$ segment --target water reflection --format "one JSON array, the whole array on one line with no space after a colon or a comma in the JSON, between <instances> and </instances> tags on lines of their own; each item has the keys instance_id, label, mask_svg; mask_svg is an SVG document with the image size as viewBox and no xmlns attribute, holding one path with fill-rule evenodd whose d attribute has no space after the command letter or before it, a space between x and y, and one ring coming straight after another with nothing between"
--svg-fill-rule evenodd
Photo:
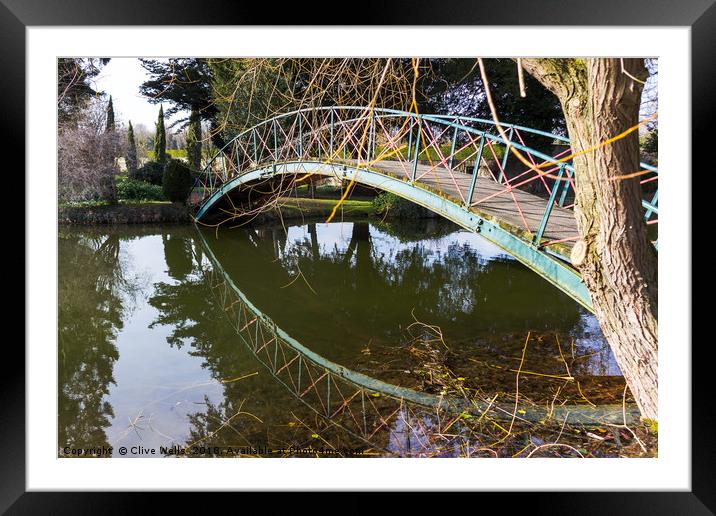
<instances>
[{"instance_id":1,"label":"water reflection","mask_svg":"<svg viewBox=\"0 0 716 516\"><path fill-rule=\"evenodd\" d=\"M139 277L127 273L128 258L120 249L120 238L115 234L61 232L58 244L59 258L59 285L58 294L59 316L58 351L59 441L73 447L109 446L105 430L114 414L112 406L107 399L111 385L115 383L113 368L119 357L116 341L117 334L123 329L123 320L131 312L135 298L142 286Z\"/></svg>"},{"instance_id":2,"label":"water reflection","mask_svg":"<svg viewBox=\"0 0 716 516\"><path fill-rule=\"evenodd\" d=\"M364 222L291 226L286 233L281 226L234 231L216 236L206 233L210 246L229 275L254 304L294 337L325 357L346 365L357 365L365 348L383 354L405 344L406 330L416 319L440 327L452 351L492 353L497 361L501 355L514 353L513 344L520 347L526 332L556 332L569 347L573 338L579 353L594 353L591 360L579 362L579 373L620 374L593 316L544 280L477 235L434 221L436 235L429 233L407 237L387 225L378 226Z\"/></svg>"},{"instance_id":3,"label":"water reflection","mask_svg":"<svg viewBox=\"0 0 716 516\"><path fill-rule=\"evenodd\" d=\"M314 446L326 440L336 447L366 447L366 443L317 417L311 409L295 399L259 365L251 352L239 342L225 310L206 282L205 270L210 264L195 227L95 228L62 229L59 242L59 443L61 456L65 447L111 446L116 447L131 447L156 448L191 444L254 447ZM565 296L480 237L430 219L423 226L358 222L241 228L203 234L224 269L249 299L288 333L326 358L392 383L430 390L418 372L421 363L411 352L411 326L416 319L440 327L448 347L444 359L457 365L471 363L466 372L493 386L515 381L508 365L518 356L526 331L556 334L564 343L564 351L585 358L573 363L573 374L608 382L619 372L593 317ZM375 439L375 449L404 454L396 439L416 451L422 436L394 437L405 433L405 421L398 418ZM541 372L560 371L553 342L535 341L532 368ZM498 371L483 364L506 366Z\"/></svg>"}]
</instances>

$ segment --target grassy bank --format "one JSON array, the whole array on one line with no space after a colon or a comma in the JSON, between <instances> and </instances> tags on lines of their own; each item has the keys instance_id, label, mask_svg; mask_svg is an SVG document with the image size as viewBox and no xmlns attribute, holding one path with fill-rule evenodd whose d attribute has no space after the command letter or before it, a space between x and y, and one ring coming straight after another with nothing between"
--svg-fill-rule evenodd
<instances>
[{"instance_id":1,"label":"grassy bank","mask_svg":"<svg viewBox=\"0 0 716 516\"><path fill-rule=\"evenodd\" d=\"M335 199L280 198L278 202L280 206L280 216L284 219L309 218L328 218L339 201ZM365 200L345 200L341 204L336 213L336 218L340 220L341 217L362 218L378 216L373 202ZM278 209L272 209L261 215L261 219L266 220L279 219L279 214Z\"/></svg>"},{"instance_id":2,"label":"grassy bank","mask_svg":"<svg viewBox=\"0 0 716 516\"><path fill-rule=\"evenodd\" d=\"M338 204L334 220L371 218L380 219L395 219L405 218L413 220L436 217L431 212L392 194L385 193L373 198L346 199L341 203L336 192L327 187L317 192L325 198L289 197L280 197L273 207L267 207L259 216L252 219L252 223L260 223L268 221L302 219L328 219ZM166 201L146 200L121 200L115 204L102 201L93 201L59 205L58 217L60 224L145 224L168 223L186 223L192 220L190 208L181 204Z\"/></svg>"},{"instance_id":3,"label":"grassy bank","mask_svg":"<svg viewBox=\"0 0 716 516\"><path fill-rule=\"evenodd\" d=\"M185 205L159 201L122 201L116 204L111 204L104 202L88 202L60 206L58 212L58 220L60 224L145 224L168 223L189 223L192 219L189 209ZM333 199L280 198L279 203L281 209L269 209L253 221L259 222L283 219L285 220L311 218L324 219L329 217L339 200ZM347 218L370 218L378 215L373 202L362 200L344 200L336 214L336 219Z\"/></svg>"}]
</instances>

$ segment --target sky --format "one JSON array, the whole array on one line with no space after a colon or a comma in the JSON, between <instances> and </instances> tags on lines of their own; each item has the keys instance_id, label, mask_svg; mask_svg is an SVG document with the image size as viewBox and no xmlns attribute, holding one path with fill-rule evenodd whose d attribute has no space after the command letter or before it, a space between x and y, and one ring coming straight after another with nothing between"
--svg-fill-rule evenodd
<instances>
[{"instance_id":1,"label":"sky","mask_svg":"<svg viewBox=\"0 0 716 516\"><path fill-rule=\"evenodd\" d=\"M140 94L139 87L149 77L137 58L112 58L97 77L94 84L98 90L112 96L116 119L126 125L130 119L135 127L143 123L152 132L158 116L159 104L153 104ZM182 116L178 115L170 119L166 119L168 131L170 122ZM171 106L165 102L164 107L165 111Z\"/></svg>"}]
</instances>

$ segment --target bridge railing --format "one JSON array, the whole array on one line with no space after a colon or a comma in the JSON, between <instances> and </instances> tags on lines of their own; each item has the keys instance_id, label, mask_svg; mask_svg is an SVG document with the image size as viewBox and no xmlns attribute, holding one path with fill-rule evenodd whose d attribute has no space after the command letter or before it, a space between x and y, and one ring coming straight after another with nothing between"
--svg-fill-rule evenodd
<instances>
[{"instance_id":1,"label":"bridge railing","mask_svg":"<svg viewBox=\"0 0 716 516\"><path fill-rule=\"evenodd\" d=\"M566 136L506 123L500 124L506 136L501 134L492 120L455 116L418 114L388 109L373 109L356 106L331 106L297 110L270 118L238 134L209 160L191 192L189 201L198 208L225 182L244 173L273 164L297 162L347 163L359 167L375 169L413 183L419 183L451 198L470 210L498 200L517 217L514 222L536 246L546 247L575 240L578 234L562 235L557 239L549 239L550 223L555 224L555 212L574 209L574 170L570 157L572 151ZM643 187L645 219L649 225L658 223L658 172L656 167L641 163L644 172L639 179ZM535 209L518 192L526 192L545 199L540 217L529 211ZM516 158L510 149L516 150L530 163L529 167Z\"/></svg>"}]
</instances>

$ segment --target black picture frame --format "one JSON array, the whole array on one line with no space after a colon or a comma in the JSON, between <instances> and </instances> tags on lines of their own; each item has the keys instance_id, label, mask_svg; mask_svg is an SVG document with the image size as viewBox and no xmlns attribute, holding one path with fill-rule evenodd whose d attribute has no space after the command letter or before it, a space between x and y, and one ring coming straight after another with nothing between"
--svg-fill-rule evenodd
<instances>
[{"instance_id":1,"label":"black picture frame","mask_svg":"<svg viewBox=\"0 0 716 516\"><path fill-rule=\"evenodd\" d=\"M716 75L715 43L716 25L716 7L713 0L693 0L674 2L666 0L545 0L505 0L489 4L463 0L417 1L393 4L363 1L350 17L352 25L469 25L690 26L691 34L693 168L713 173L713 164L705 164L705 149L709 148L711 118L714 113L713 79ZM167 25L334 24L335 5L304 4L242 3L221 0L210 2L124 0L115 2L83 0L64 2L45 0L0 0L1 103L3 116L1 141L11 149L24 149L26 97L25 93L26 27L53 25ZM688 492L644 492L526 493L524 502L511 493L511 506L545 510L551 514L714 514L716 510L716 445L712 435L714 427L713 386L710 373L711 339L692 346L692 490ZM6 415L0 426L0 442L4 446L0 463L0 511L14 514L39 513L66 514L131 514L144 505L143 493L26 493L25 440L25 355L23 348L10 345L14 339L6 339L6 346L0 404ZM191 497L172 495L171 499L187 508ZM12 225L18 233L25 228L14 220ZM19 166L24 168L24 154L18 152ZM12 196L22 204L28 194ZM10 266L13 270L19 267L17 254ZM206 495L197 495L202 505L207 503ZM677 343L687 349L689 343ZM48 115L48 124L55 119Z\"/></svg>"}]
</instances>

